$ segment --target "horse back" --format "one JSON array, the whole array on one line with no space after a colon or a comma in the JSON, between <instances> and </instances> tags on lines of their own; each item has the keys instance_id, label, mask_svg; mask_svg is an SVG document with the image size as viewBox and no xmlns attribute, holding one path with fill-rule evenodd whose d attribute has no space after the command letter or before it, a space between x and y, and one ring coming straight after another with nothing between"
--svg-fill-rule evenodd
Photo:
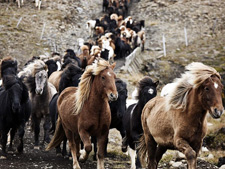
<instances>
[{"instance_id":1,"label":"horse back","mask_svg":"<svg viewBox=\"0 0 225 169\"><path fill-rule=\"evenodd\" d=\"M57 91L58 91L59 87L59 83L61 78L62 71L56 71L52 73L49 78L48 81L49 82L54 85Z\"/></svg>"}]
</instances>

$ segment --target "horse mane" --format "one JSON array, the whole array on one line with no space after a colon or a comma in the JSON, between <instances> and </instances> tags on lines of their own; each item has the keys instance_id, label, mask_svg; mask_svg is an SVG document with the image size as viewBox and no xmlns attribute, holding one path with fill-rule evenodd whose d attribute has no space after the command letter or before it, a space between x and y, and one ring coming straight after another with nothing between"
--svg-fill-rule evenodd
<instances>
[{"instance_id":1,"label":"horse mane","mask_svg":"<svg viewBox=\"0 0 225 169\"><path fill-rule=\"evenodd\" d=\"M93 63L92 65L87 66L84 72L81 77L80 82L78 86L78 88L75 94L76 96L76 97L73 114L79 114L84 104L84 103L88 98L91 90L91 86L93 81L94 76L96 76L100 74L100 72L110 67L110 66L109 62L103 59L96 59Z\"/></svg>"},{"instance_id":2,"label":"horse mane","mask_svg":"<svg viewBox=\"0 0 225 169\"><path fill-rule=\"evenodd\" d=\"M75 65L72 63L68 64L67 66L63 71L61 75L61 78L59 84L59 93L61 93L62 89L63 91L65 87L67 87L71 86L71 83L74 79L74 77L77 77L78 82L83 72L83 70L79 67Z\"/></svg>"},{"instance_id":3,"label":"horse mane","mask_svg":"<svg viewBox=\"0 0 225 169\"><path fill-rule=\"evenodd\" d=\"M30 77L28 76L34 77L36 73L42 70L46 70L47 72L47 66L44 61L40 60L34 60L34 61L30 63L27 65L26 66L22 71L18 73L18 76L23 78L26 77Z\"/></svg>"},{"instance_id":4,"label":"horse mane","mask_svg":"<svg viewBox=\"0 0 225 169\"><path fill-rule=\"evenodd\" d=\"M7 90L12 86L17 83L18 83L19 79L15 76L17 75L7 75L3 77L4 84L4 88Z\"/></svg>"},{"instance_id":5,"label":"horse mane","mask_svg":"<svg viewBox=\"0 0 225 169\"><path fill-rule=\"evenodd\" d=\"M144 88L144 87L148 86L152 86L154 83L150 77L148 76L146 76L140 80L138 86L138 95L136 97L137 100L140 100L142 96L141 97L142 91Z\"/></svg>"},{"instance_id":6,"label":"horse mane","mask_svg":"<svg viewBox=\"0 0 225 169\"><path fill-rule=\"evenodd\" d=\"M115 82L117 89L118 93L119 92L125 88L127 87L127 85L124 81L119 78L117 78L116 77Z\"/></svg>"},{"instance_id":7,"label":"horse mane","mask_svg":"<svg viewBox=\"0 0 225 169\"><path fill-rule=\"evenodd\" d=\"M3 73L5 69L10 68L14 68L15 70L14 74L15 73L16 75L17 71L17 60L11 57L6 57L1 60L1 63L0 68L1 66L0 73L1 77L3 77Z\"/></svg>"},{"instance_id":8,"label":"horse mane","mask_svg":"<svg viewBox=\"0 0 225 169\"><path fill-rule=\"evenodd\" d=\"M202 63L198 62L193 62L185 67L186 72L183 73L180 78L178 78L174 80L175 86L172 91L168 94L166 104L167 111L168 110L172 107L176 109L183 109L183 111L186 110L187 102L188 97L187 97L190 90L194 88L198 88L204 81L213 75L217 76L220 80L221 78L218 72L213 68Z\"/></svg>"}]
</instances>

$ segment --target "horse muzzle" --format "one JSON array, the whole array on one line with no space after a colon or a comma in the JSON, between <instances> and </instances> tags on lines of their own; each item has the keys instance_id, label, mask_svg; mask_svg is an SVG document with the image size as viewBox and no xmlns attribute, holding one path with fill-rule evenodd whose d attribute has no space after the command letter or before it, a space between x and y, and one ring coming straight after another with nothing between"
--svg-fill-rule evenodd
<instances>
[{"instance_id":1,"label":"horse muzzle","mask_svg":"<svg viewBox=\"0 0 225 169\"><path fill-rule=\"evenodd\" d=\"M118 93L115 94L111 93L108 95L109 101L116 101L118 97Z\"/></svg>"},{"instance_id":2,"label":"horse muzzle","mask_svg":"<svg viewBox=\"0 0 225 169\"><path fill-rule=\"evenodd\" d=\"M211 108L210 113L211 116L215 119L220 118L224 111L224 109L218 110L220 109L215 108Z\"/></svg>"},{"instance_id":3,"label":"horse muzzle","mask_svg":"<svg viewBox=\"0 0 225 169\"><path fill-rule=\"evenodd\" d=\"M36 89L35 91L37 95L41 95L43 92L43 90L41 89Z\"/></svg>"},{"instance_id":4,"label":"horse muzzle","mask_svg":"<svg viewBox=\"0 0 225 169\"><path fill-rule=\"evenodd\" d=\"M13 112L15 113L20 111L20 104L13 104L12 107Z\"/></svg>"}]
</instances>

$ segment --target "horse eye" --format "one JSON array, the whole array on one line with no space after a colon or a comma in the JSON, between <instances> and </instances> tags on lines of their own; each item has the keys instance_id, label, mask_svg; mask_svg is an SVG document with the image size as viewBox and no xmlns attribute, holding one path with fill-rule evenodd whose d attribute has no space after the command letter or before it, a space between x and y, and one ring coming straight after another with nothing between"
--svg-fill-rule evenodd
<instances>
[{"instance_id":1,"label":"horse eye","mask_svg":"<svg viewBox=\"0 0 225 169\"><path fill-rule=\"evenodd\" d=\"M105 78L106 77L102 76L102 80L105 80Z\"/></svg>"},{"instance_id":2,"label":"horse eye","mask_svg":"<svg viewBox=\"0 0 225 169\"><path fill-rule=\"evenodd\" d=\"M204 90L209 91L209 88L207 87L204 88L206 89Z\"/></svg>"}]
</instances>

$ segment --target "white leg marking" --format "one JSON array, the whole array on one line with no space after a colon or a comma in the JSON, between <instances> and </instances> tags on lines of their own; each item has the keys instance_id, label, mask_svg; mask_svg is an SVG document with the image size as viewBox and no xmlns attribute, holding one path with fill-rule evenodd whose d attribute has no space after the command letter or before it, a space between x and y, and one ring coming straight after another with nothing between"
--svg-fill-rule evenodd
<instances>
[{"instance_id":1,"label":"white leg marking","mask_svg":"<svg viewBox=\"0 0 225 169\"><path fill-rule=\"evenodd\" d=\"M128 154L130 155L131 163L131 169L136 169L135 163L136 159L136 151L132 149L129 147L128 148Z\"/></svg>"}]
</instances>

